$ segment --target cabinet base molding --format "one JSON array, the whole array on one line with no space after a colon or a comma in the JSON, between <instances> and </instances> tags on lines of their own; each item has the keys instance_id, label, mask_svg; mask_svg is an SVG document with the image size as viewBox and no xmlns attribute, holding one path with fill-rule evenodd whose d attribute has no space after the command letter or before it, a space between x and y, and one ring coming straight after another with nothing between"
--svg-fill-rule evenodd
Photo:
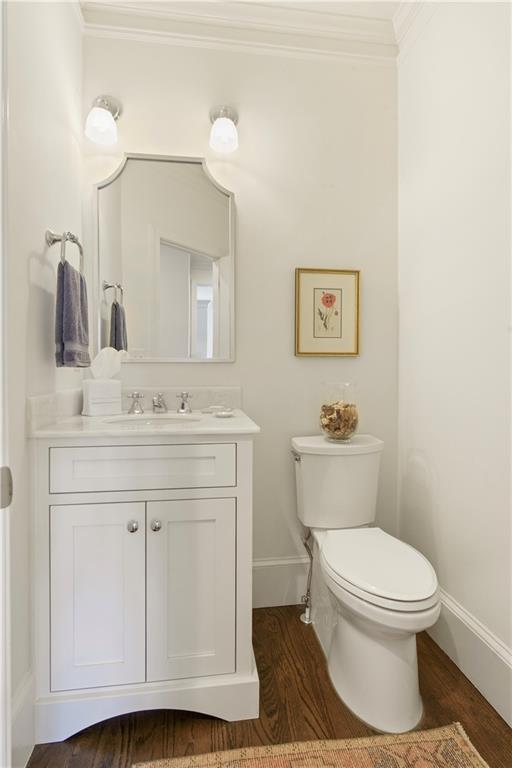
<instances>
[{"instance_id":1,"label":"cabinet base molding","mask_svg":"<svg viewBox=\"0 0 512 768\"><path fill-rule=\"evenodd\" d=\"M198 712L230 721L259 718L259 681L256 665L253 658L253 668L250 674L233 674L182 680L105 689L93 689L55 694L35 700L35 743L45 743L61 741L85 728L109 718L137 711L160 709L174 709Z\"/></svg>"}]
</instances>

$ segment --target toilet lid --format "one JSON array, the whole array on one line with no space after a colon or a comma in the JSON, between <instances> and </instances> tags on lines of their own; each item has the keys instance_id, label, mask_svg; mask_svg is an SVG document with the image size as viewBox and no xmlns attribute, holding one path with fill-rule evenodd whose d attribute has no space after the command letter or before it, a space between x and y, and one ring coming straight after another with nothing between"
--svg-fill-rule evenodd
<instances>
[{"instance_id":1,"label":"toilet lid","mask_svg":"<svg viewBox=\"0 0 512 768\"><path fill-rule=\"evenodd\" d=\"M369 601L371 595L395 601L420 601L428 599L436 592L438 585L436 574L430 562L420 553L410 546L387 534L379 528L329 530L325 537L322 549L322 555L329 568L345 582L368 594Z\"/></svg>"}]
</instances>

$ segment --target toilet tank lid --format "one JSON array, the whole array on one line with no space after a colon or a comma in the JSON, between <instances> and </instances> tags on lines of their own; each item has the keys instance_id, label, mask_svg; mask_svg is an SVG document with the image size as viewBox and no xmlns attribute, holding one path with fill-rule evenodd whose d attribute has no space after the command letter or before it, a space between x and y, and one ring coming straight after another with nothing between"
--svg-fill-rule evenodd
<instances>
[{"instance_id":1,"label":"toilet tank lid","mask_svg":"<svg viewBox=\"0 0 512 768\"><path fill-rule=\"evenodd\" d=\"M369 434L356 434L348 441L332 441L328 440L322 435L299 437L294 437L291 442L292 448L296 453L301 454L336 455L352 455L373 453L382 451L384 446L383 441Z\"/></svg>"}]
</instances>

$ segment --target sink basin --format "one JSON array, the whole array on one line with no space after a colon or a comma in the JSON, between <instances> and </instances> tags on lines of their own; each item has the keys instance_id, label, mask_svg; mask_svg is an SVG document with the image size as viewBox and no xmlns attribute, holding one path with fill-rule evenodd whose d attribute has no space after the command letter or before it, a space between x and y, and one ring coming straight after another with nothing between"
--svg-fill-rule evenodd
<instances>
[{"instance_id":1,"label":"sink basin","mask_svg":"<svg viewBox=\"0 0 512 768\"><path fill-rule=\"evenodd\" d=\"M178 423L196 422L201 421L202 417L200 414L189 414L167 413L165 414L142 414L122 415L103 419L103 423L110 424L115 424L121 426L146 427L167 426Z\"/></svg>"}]
</instances>

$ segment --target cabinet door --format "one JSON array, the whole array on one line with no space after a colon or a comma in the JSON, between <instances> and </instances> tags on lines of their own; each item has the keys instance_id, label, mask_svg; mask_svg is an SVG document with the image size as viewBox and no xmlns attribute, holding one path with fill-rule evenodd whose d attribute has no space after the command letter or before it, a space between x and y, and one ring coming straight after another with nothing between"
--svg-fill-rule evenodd
<instances>
[{"instance_id":1,"label":"cabinet door","mask_svg":"<svg viewBox=\"0 0 512 768\"><path fill-rule=\"evenodd\" d=\"M50 510L51 524L51 687L54 691L142 682L145 678L145 503L113 503L53 506Z\"/></svg>"},{"instance_id":2,"label":"cabinet door","mask_svg":"<svg viewBox=\"0 0 512 768\"><path fill-rule=\"evenodd\" d=\"M152 681L235 672L235 552L236 499L200 499L182 501L154 502L148 503L147 566L147 680Z\"/></svg>"}]
</instances>

